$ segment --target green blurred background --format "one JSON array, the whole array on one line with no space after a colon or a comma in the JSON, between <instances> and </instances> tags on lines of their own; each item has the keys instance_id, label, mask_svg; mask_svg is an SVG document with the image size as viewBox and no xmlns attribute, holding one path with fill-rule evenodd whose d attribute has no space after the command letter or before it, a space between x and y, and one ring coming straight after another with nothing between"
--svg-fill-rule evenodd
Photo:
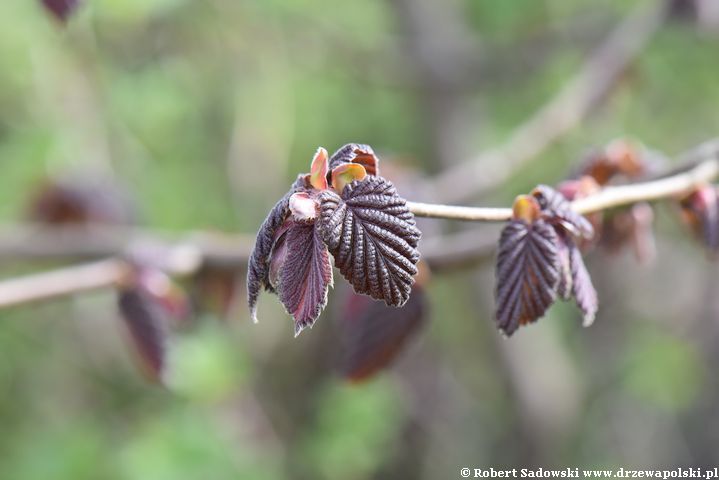
<instances>
[{"instance_id":1,"label":"green blurred background","mask_svg":"<svg viewBox=\"0 0 719 480\"><path fill-rule=\"evenodd\" d=\"M349 386L336 371L336 309L331 305L315 327L293 340L293 326L273 296L262 296L259 325L251 325L241 297L227 322L207 314L173 338L172 371L167 388L147 383L134 365L111 291L0 311L0 479L283 479L458 478L462 466L706 466L719 464L719 376L719 299L716 295L717 268L683 231L669 205L656 209L658 259L640 266L628 252L613 257L596 251L587 260L600 296L600 311L594 327L582 329L573 305L556 305L543 320L505 341L492 326L492 265L432 278L430 322L389 371L366 383ZM86 0L64 27L35 0L0 1L0 218L5 230L25 221L30 197L47 178L114 178L130 194L142 226L172 231L211 230L252 233L320 144L332 150L349 141L371 144L390 167L395 163L429 176L507 138L508 134L557 91L634 3L621 1L419 0L310 1L178 0ZM500 206L540 182L551 184L562 179L588 148L627 134L672 155L716 135L719 125L719 23L706 11L699 21L693 15L672 17L587 120L480 202ZM3 277L51 267L57 263L21 262L3 256ZM459 228L430 220L427 231Z\"/></svg>"}]
</instances>

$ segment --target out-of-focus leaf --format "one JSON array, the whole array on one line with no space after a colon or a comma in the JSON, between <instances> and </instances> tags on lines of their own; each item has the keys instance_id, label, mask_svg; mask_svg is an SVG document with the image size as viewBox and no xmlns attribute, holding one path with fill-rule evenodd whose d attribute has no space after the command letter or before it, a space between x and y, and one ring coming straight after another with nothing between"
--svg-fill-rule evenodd
<instances>
[{"instance_id":1,"label":"out-of-focus leaf","mask_svg":"<svg viewBox=\"0 0 719 480\"><path fill-rule=\"evenodd\" d=\"M300 176L290 190L271 210L258 231L254 248L248 263L247 281L248 303L252 320L257 323L257 302L260 291L264 289L271 292L275 291L269 280L270 266L270 258L278 237L277 232L290 214L289 207L289 200L292 194L300 190L304 184L304 177Z\"/></svg>"},{"instance_id":2,"label":"out-of-focus leaf","mask_svg":"<svg viewBox=\"0 0 719 480\"><path fill-rule=\"evenodd\" d=\"M328 289L332 282L332 269L327 248L320 237L314 223L307 223L297 222L287 231L286 246L287 250L286 259L280 273L279 298L295 322L295 336L299 335L304 328L312 326L326 304Z\"/></svg>"},{"instance_id":3,"label":"out-of-focus leaf","mask_svg":"<svg viewBox=\"0 0 719 480\"><path fill-rule=\"evenodd\" d=\"M416 283L408 300L403 308L394 308L366 296L351 293L347 296L340 321L340 327L343 338L342 371L344 377L354 382L367 379L390 365L404 349L408 342L426 324L428 303L424 289Z\"/></svg>"},{"instance_id":4,"label":"out-of-focus leaf","mask_svg":"<svg viewBox=\"0 0 719 480\"><path fill-rule=\"evenodd\" d=\"M583 326L590 326L594 321L598 307L598 298L597 294L585 265L580 251L576 246L572 245L569 250L571 267L572 289L572 294L574 297L577 305L583 314Z\"/></svg>"},{"instance_id":5,"label":"out-of-focus leaf","mask_svg":"<svg viewBox=\"0 0 719 480\"><path fill-rule=\"evenodd\" d=\"M373 298L383 300L389 305L402 307L408 299L417 269L416 265L419 259L419 253L416 248L421 234L415 223L414 216L409 210L404 199L398 195L392 183L380 177L368 176L361 181L355 181L344 189L342 198L330 191L320 193L321 209L319 223L322 235L335 259L336 265L342 274L353 286L356 292L369 295Z\"/></svg>"},{"instance_id":6,"label":"out-of-focus leaf","mask_svg":"<svg viewBox=\"0 0 719 480\"><path fill-rule=\"evenodd\" d=\"M74 13L81 3L80 0L41 0L46 9L56 17L60 21L64 22Z\"/></svg>"},{"instance_id":7,"label":"out-of-focus leaf","mask_svg":"<svg viewBox=\"0 0 719 480\"><path fill-rule=\"evenodd\" d=\"M166 365L167 343L167 335L169 320L167 312L162 304L148 292L137 286L134 286L120 290L118 300L119 309L127 327L132 341L143 369L150 379L154 381L161 381Z\"/></svg>"},{"instance_id":8,"label":"out-of-focus leaf","mask_svg":"<svg viewBox=\"0 0 719 480\"><path fill-rule=\"evenodd\" d=\"M354 181L361 181L367 174L365 169L362 165L352 164L342 164L331 171L332 185L333 189L338 193L341 194L346 186Z\"/></svg>"},{"instance_id":9,"label":"out-of-focus leaf","mask_svg":"<svg viewBox=\"0 0 719 480\"><path fill-rule=\"evenodd\" d=\"M709 251L716 252L719 248L719 193L716 186L712 185L706 185L699 188L681 200L680 205L683 219L689 226L694 233L702 242Z\"/></svg>"},{"instance_id":10,"label":"out-of-focus leaf","mask_svg":"<svg viewBox=\"0 0 719 480\"><path fill-rule=\"evenodd\" d=\"M543 315L556 298L560 272L557 234L551 225L542 220L529 224L519 220L511 220L501 232L496 270L496 312L495 316L498 326L505 334L510 335L521 325L535 321Z\"/></svg>"},{"instance_id":11,"label":"out-of-focus leaf","mask_svg":"<svg viewBox=\"0 0 719 480\"><path fill-rule=\"evenodd\" d=\"M367 145L351 143L345 145L339 149L331 156L329 164L330 171L332 171L340 165L344 163L352 163L362 165L368 175L379 176L379 160L371 147Z\"/></svg>"}]
</instances>

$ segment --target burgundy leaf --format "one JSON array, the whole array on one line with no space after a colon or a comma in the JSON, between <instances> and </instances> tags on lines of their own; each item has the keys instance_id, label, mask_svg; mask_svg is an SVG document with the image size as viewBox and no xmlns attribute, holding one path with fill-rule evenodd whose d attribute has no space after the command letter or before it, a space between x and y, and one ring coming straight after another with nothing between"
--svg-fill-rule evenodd
<instances>
[{"instance_id":1,"label":"burgundy leaf","mask_svg":"<svg viewBox=\"0 0 719 480\"><path fill-rule=\"evenodd\" d=\"M688 224L695 234L711 252L716 252L719 248L719 192L716 186L712 185L706 185L699 188L681 200L680 205L684 221Z\"/></svg>"},{"instance_id":2,"label":"burgundy leaf","mask_svg":"<svg viewBox=\"0 0 719 480\"><path fill-rule=\"evenodd\" d=\"M423 288L416 283L408 300L404 307L400 309L388 306L384 303L376 301L366 296L350 293L346 302L340 326L343 339L342 370L344 377L353 382L361 381L369 378L391 364L427 322L427 299Z\"/></svg>"},{"instance_id":3,"label":"burgundy leaf","mask_svg":"<svg viewBox=\"0 0 719 480\"><path fill-rule=\"evenodd\" d=\"M352 284L356 292L380 299L392 306L403 306L408 299L417 269L416 265L419 259L419 253L416 248L421 234L415 223L414 216L409 210L404 199L398 195L392 183L381 177L368 176L360 181L354 181L343 190L342 198L330 190L320 193L321 212L318 220L323 238L335 259L335 263L344 277Z\"/></svg>"},{"instance_id":4,"label":"burgundy leaf","mask_svg":"<svg viewBox=\"0 0 719 480\"><path fill-rule=\"evenodd\" d=\"M573 289L573 279L571 259L572 250L576 248L571 239L565 235L559 234L558 239L559 278L557 289L558 296L563 300L568 300L571 298Z\"/></svg>"},{"instance_id":5,"label":"burgundy leaf","mask_svg":"<svg viewBox=\"0 0 719 480\"><path fill-rule=\"evenodd\" d=\"M305 328L312 326L326 304L328 289L332 282L332 269L327 248L320 237L314 223L296 222L288 229L286 236L286 257L280 273L279 294L280 300L295 320L295 337Z\"/></svg>"},{"instance_id":6,"label":"burgundy leaf","mask_svg":"<svg viewBox=\"0 0 719 480\"><path fill-rule=\"evenodd\" d=\"M248 263L247 280L248 304L253 322L257 322L257 302L259 294L262 289L272 292L276 290L270 282L270 261L278 236L278 232L285 222L290 213L289 206L289 200L293 193L303 190L305 183L305 177L301 175L290 190L271 210L261 226L257 235L255 245Z\"/></svg>"},{"instance_id":7,"label":"burgundy leaf","mask_svg":"<svg viewBox=\"0 0 719 480\"><path fill-rule=\"evenodd\" d=\"M557 223L561 225L576 236L590 239L594 234L594 230L590 222L581 215L573 211L570 205L562 194L550 187L545 185L540 185L533 190L532 195L536 198L543 213L550 223Z\"/></svg>"},{"instance_id":8,"label":"burgundy leaf","mask_svg":"<svg viewBox=\"0 0 719 480\"><path fill-rule=\"evenodd\" d=\"M572 293L575 299L577 305L583 313L583 325L588 326L593 323L598 307L598 299L597 294L582 258L581 252L577 247L572 245L570 248L570 255L572 279Z\"/></svg>"},{"instance_id":9,"label":"burgundy leaf","mask_svg":"<svg viewBox=\"0 0 719 480\"><path fill-rule=\"evenodd\" d=\"M46 9L54 15L59 20L64 22L72 15L79 5L81 0L41 0Z\"/></svg>"},{"instance_id":10,"label":"burgundy leaf","mask_svg":"<svg viewBox=\"0 0 719 480\"><path fill-rule=\"evenodd\" d=\"M496 271L497 286L496 291L496 312L495 316L498 327L509 336L520 326L535 321L542 316L556 299L560 273L557 233L551 225L542 220L538 220L531 224L518 220L513 220L508 223L502 231L500 239Z\"/></svg>"},{"instance_id":11,"label":"burgundy leaf","mask_svg":"<svg viewBox=\"0 0 719 480\"><path fill-rule=\"evenodd\" d=\"M167 333L169 321L167 310L161 303L148 292L138 286L134 286L119 290L118 304L121 315L127 326L134 346L143 367L149 378L155 381L161 381L166 364L167 340Z\"/></svg>"},{"instance_id":12,"label":"burgundy leaf","mask_svg":"<svg viewBox=\"0 0 719 480\"><path fill-rule=\"evenodd\" d=\"M350 143L345 145L339 149L331 156L329 166L330 172L343 163L353 163L362 165L365 169L367 174L377 176L379 175L379 160L370 146L361 144Z\"/></svg>"}]
</instances>

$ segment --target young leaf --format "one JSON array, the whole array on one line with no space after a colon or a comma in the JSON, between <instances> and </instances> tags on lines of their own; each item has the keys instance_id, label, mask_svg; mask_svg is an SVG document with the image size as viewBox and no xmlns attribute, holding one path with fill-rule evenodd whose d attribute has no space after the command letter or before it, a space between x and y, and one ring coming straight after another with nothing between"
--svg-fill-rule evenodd
<instances>
[{"instance_id":1,"label":"young leaf","mask_svg":"<svg viewBox=\"0 0 719 480\"><path fill-rule=\"evenodd\" d=\"M345 145L336 151L331 157L329 163L330 172L340 165L346 163L358 164L364 167L367 175L379 176L379 160L369 145L357 144L352 143Z\"/></svg>"},{"instance_id":2,"label":"young leaf","mask_svg":"<svg viewBox=\"0 0 719 480\"><path fill-rule=\"evenodd\" d=\"M362 165L352 164L342 164L331 171L331 181L333 189L338 193L341 194L345 186L356 180L359 181L365 178L367 174L365 169Z\"/></svg>"},{"instance_id":3,"label":"young leaf","mask_svg":"<svg viewBox=\"0 0 719 480\"><path fill-rule=\"evenodd\" d=\"M576 236L591 239L594 234L594 230L590 222L583 216L573 211L570 205L562 194L550 187L545 185L540 185L532 191L532 194L537 200L544 216L552 223L558 223Z\"/></svg>"},{"instance_id":4,"label":"young leaf","mask_svg":"<svg viewBox=\"0 0 719 480\"><path fill-rule=\"evenodd\" d=\"M327 178L329 169L328 168L328 154L325 148L319 147L312 161L309 181L313 188L320 190L328 189L328 183Z\"/></svg>"},{"instance_id":5,"label":"young leaf","mask_svg":"<svg viewBox=\"0 0 719 480\"><path fill-rule=\"evenodd\" d=\"M286 246L286 258L280 272L279 293L280 300L295 322L295 337L305 328L312 326L327 303L328 288L332 283L332 269L327 248L320 237L314 223L296 222L287 231L285 242Z\"/></svg>"},{"instance_id":6,"label":"young leaf","mask_svg":"<svg viewBox=\"0 0 719 480\"><path fill-rule=\"evenodd\" d=\"M557 234L551 225L542 220L529 224L519 220L512 220L503 229L500 238L496 274L497 287L495 292L497 308L495 316L498 327L507 335L511 335L519 326L535 321L542 316L556 299L560 273L559 263L558 240Z\"/></svg>"},{"instance_id":7,"label":"young leaf","mask_svg":"<svg viewBox=\"0 0 719 480\"><path fill-rule=\"evenodd\" d=\"M253 322L257 322L257 302L260 292L263 288L271 292L276 291L269 280L270 266L270 259L273 249L278 238L278 230L283 225L290 214L289 205L289 199L295 193L304 189L305 181L301 174L291 189L271 210L261 226L257 235L255 245L248 263L247 280L248 304Z\"/></svg>"},{"instance_id":8,"label":"young leaf","mask_svg":"<svg viewBox=\"0 0 719 480\"><path fill-rule=\"evenodd\" d=\"M594 321L598 307L598 296L582 258L580 250L575 246L571 244L570 251L570 257L572 280L572 293L575 299L577 305L583 314L583 326L590 326Z\"/></svg>"},{"instance_id":9,"label":"young leaf","mask_svg":"<svg viewBox=\"0 0 719 480\"><path fill-rule=\"evenodd\" d=\"M118 302L119 309L129 331L131 339L143 367L149 378L155 381L161 381L166 364L167 342L167 332L169 321L167 311L159 301L153 297L150 293L138 286L132 286L119 291Z\"/></svg>"},{"instance_id":10,"label":"young leaf","mask_svg":"<svg viewBox=\"0 0 719 480\"><path fill-rule=\"evenodd\" d=\"M342 363L342 372L345 378L353 382L365 380L387 367L394 361L408 343L421 329L427 322L427 296L420 284L415 284L408 300L404 307L400 309L394 308L363 295L349 293L343 312L340 325L343 342Z\"/></svg>"},{"instance_id":11,"label":"young leaf","mask_svg":"<svg viewBox=\"0 0 719 480\"><path fill-rule=\"evenodd\" d=\"M323 191L319 196L321 208L318 220L322 236L335 259L335 263L344 277L352 284L356 292L369 295L373 298L383 300L390 306L403 306L408 299L417 269L416 265L419 259L419 253L416 248L421 234L415 223L414 216L409 210L404 199L398 195L392 183L381 177L368 176L360 181L354 181L343 190L341 197L331 191Z\"/></svg>"}]
</instances>

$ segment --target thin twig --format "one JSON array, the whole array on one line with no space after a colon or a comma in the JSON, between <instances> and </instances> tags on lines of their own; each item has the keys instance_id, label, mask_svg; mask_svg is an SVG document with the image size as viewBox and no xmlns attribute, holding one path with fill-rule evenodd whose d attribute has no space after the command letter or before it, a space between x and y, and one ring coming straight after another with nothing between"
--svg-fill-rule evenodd
<instances>
[{"instance_id":1,"label":"thin twig","mask_svg":"<svg viewBox=\"0 0 719 480\"><path fill-rule=\"evenodd\" d=\"M651 1L640 4L614 29L573 78L547 103L527 121L514 131L504 143L448 170L438 176L435 181L436 195L441 202L451 203L465 200L505 181L524 164L541 153L582 121L599 101L609 92L627 66L639 55L662 24L665 14L664 2Z\"/></svg>"}]
</instances>

